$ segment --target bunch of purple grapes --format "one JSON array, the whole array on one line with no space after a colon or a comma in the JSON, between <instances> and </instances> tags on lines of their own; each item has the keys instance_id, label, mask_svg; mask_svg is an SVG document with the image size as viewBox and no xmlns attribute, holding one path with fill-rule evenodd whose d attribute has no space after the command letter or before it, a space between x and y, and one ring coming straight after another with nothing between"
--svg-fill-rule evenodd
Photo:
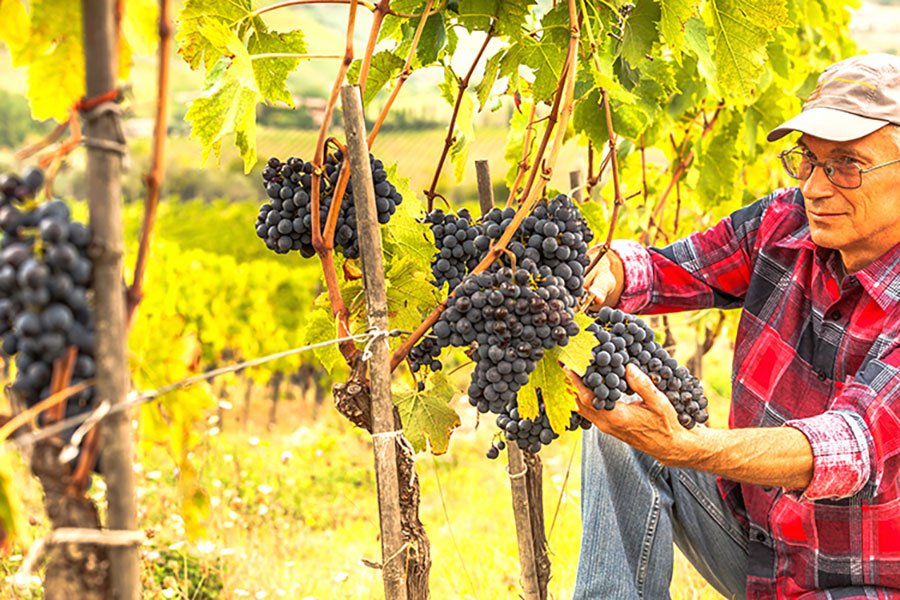
<instances>
[{"instance_id":1,"label":"bunch of purple grapes","mask_svg":"<svg viewBox=\"0 0 900 600\"><path fill-rule=\"evenodd\" d=\"M573 315L582 292L583 274L588 264L587 247L593 236L574 204L563 195L541 202L518 228L507 246L508 251L483 272L466 274L456 286L446 308L430 332L409 354L413 372L426 368L441 370L440 353L447 346L468 347L475 364L468 390L469 402L483 413L497 414L497 422L507 440L535 453L558 436L551 428L543 402L539 402L539 416L532 420L519 418L517 394L547 350L568 344L569 338L580 331ZM514 220L515 209L493 209L472 227L467 218L466 237L470 241L468 232L474 229L478 232L471 240L477 252L472 261L476 265ZM574 412L570 428L590 425Z\"/></svg>"},{"instance_id":2,"label":"bunch of purple grapes","mask_svg":"<svg viewBox=\"0 0 900 600\"><path fill-rule=\"evenodd\" d=\"M279 254L297 251L306 259L316 254L312 244L312 184L313 164L292 156L284 162L276 158L270 158L262 173L268 201L260 207L256 223L256 233L266 244L268 248ZM352 198L352 187L348 181L336 222L334 245L347 258L358 258L359 252L355 207ZM374 182L377 216L379 223L386 224L402 201L402 197L391 182L387 180L387 174L381 161L370 155L370 165ZM320 178L320 196L319 229L324 229L330 207L334 200L335 187L343 165L343 156L339 151L326 157L324 176Z\"/></svg>"},{"instance_id":3,"label":"bunch of purple grapes","mask_svg":"<svg viewBox=\"0 0 900 600\"><path fill-rule=\"evenodd\" d=\"M612 410L623 395L634 393L625 379L625 365L629 363L635 364L645 371L658 389L664 393L676 410L680 424L688 429L708 420L707 401L699 380L670 356L664 347L655 341L653 330L639 318L617 309L603 307L591 328L598 342L593 351L593 358L584 375L583 383L594 392L593 407L598 410Z\"/></svg>"},{"instance_id":4,"label":"bunch of purple grapes","mask_svg":"<svg viewBox=\"0 0 900 600\"><path fill-rule=\"evenodd\" d=\"M68 206L57 200L34 206L32 198L44 181L39 170L28 170L21 179L14 175L0 175L0 232L0 333L3 355L7 358L15 356L16 377L11 389L29 407L49 396L54 361L64 357L69 347L78 348L71 383L75 384L95 376L95 324L90 286L92 275L92 261L88 253L91 236L86 225L72 221ZM89 410L94 395L94 388L87 388L69 398L66 405L67 417Z\"/></svg>"}]
</instances>

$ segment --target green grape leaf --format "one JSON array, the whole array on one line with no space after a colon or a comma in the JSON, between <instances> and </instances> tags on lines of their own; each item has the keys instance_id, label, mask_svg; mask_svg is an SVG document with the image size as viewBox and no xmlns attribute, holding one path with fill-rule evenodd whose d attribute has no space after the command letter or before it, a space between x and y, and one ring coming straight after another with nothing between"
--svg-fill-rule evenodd
<instances>
[{"instance_id":1,"label":"green grape leaf","mask_svg":"<svg viewBox=\"0 0 900 600\"><path fill-rule=\"evenodd\" d=\"M13 64L18 67L27 67L28 85L27 95L30 102L32 115L35 120L53 119L61 123L68 119L72 105L85 94L85 74L82 35L82 12L80 3L63 0L37 0L31 3L30 19L21 8L22 2L15 0L2 0L3 27L0 39L10 44Z\"/></svg>"},{"instance_id":2,"label":"green grape leaf","mask_svg":"<svg viewBox=\"0 0 900 600\"><path fill-rule=\"evenodd\" d=\"M492 56L486 61L484 69L484 74L481 81L475 87L475 91L479 104L479 111L483 110L490 95L490 93L498 77L503 52L498 52Z\"/></svg>"},{"instance_id":3,"label":"green grape leaf","mask_svg":"<svg viewBox=\"0 0 900 600\"><path fill-rule=\"evenodd\" d=\"M17 67L24 66L29 61L34 49L34 41L31 37L31 25L29 16L25 9L25 4L19 0L0 0L0 22L3 26L0 30L0 42L6 45L9 50L11 57L12 66Z\"/></svg>"},{"instance_id":4,"label":"green grape leaf","mask_svg":"<svg viewBox=\"0 0 900 600\"><path fill-rule=\"evenodd\" d=\"M209 519L211 505L209 495L200 482L196 470L187 458L178 464L179 469L177 486L179 498L180 515L184 522L184 527L189 539L196 540L205 538Z\"/></svg>"},{"instance_id":5,"label":"green grape leaf","mask_svg":"<svg viewBox=\"0 0 900 600\"><path fill-rule=\"evenodd\" d=\"M551 427L556 433L562 433L571 421L571 413L577 410L577 406L574 395L568 388L568 380L559 364L562 353L562 348L556 347L545 352L544 356L529 377L529 382L518 391L518 406L520 418L534 419L538 417L539 413L537 389L541 389L541 394Z\"/></svg>"},{"instance_id":6,"label":"green grape leaf","mask_svg":"<svg viewBox=\"0 0 900 600\"><path fill-rule=\"evenodd\" d=\"M332 340L337 337L337 325L330 311L320 308L309 314L303 332L303 338L304 344L313 344ZM335 379L338 369L344 368L345 362L337 344L331 344L313 350L322 367Z\"/></svg>"},{"instance_id":7,"label":"green grape leaf","mask_svg":"<svg viewBox=\"0 0 900 600\"><path fill-rule=\"evenodd\" d=\"M387 298L391 327L406 330L414 330L422 323L422 315L431 311L440 301L437 289L430 283L431 275L430 269L426 271L421 270L413 258L403 255L395 255L389 265L385 265L387 289Z\"/></svg>"},{"instance_id":8,"label":"green grape leaf","mask_svg":"<svg viewBox=\"0 0 900 600\"><path fill-rule=\"evenodd\" d=\"M281 101L291 107L295 106L292 96L286 85L288 75L297 68L301 59L291 58L252 59L253 70L257 86L263 98L271 102ZM257 54L282 53L302 54L307 51L306 45L302 31L297 30L283 33L272 33L258 30L253 33L249 39L247 48L251 56Z\"/></svg>"},{"instance_id":9,"label":"green grape leaf","mask_svg":"<svg viewBox=\"0 0 900 600\"><path fill-rule=\"evenodd\" d=\"M685 29L687 21L698 13L699 3L692 0L668 0L660 3L660 12L659 29L667 48L671 49L674 57L679 61L685 48Z\"/></svg>"},{"instance_id":10,"label":"green grape leaf","mask_svg":"<svg viewBox=\"0 0 900 600\"><path fill-rule=\"evenodd\" d=\"M504 180L508 187L512 186L515 181L519 162L522 161L525 150L524 145L526 134L525 130L527 126L532 106L530 102L524 101L518 110L514 110L511 117L504 149L504 158L509 165ZM539 140L542 133L542 124L535 123L530 140ZM536 144L532 142L529 149L529 156L533 156L536 151Z\"/></svg>"},{"instance_id":11,"label":"green grape leaf","mask_svg":"<svg viewBox=\"0 0 900 600\"><path fill-rule=\"evenodd\" d=\"M601 93L599 89L595 88L579 99L573 110L572 120L575 131L584 134L591 141L595 148L603 148L608 142L608 131L606 125Z\"/></svg>"},{"instance_id":12,"label":"green grape leaf","mask_svg":"<svg viewBox=\"0 0 900 600\"><path fill-rule=\"evenodd\" d=\"M709 45L709 38L707 32L706 26L702 19L696 18L692 18L687 21L685 29L685 44L698 59L698 69L699 73L703 78L712 82L715 80L716 66Z\"/></svg>"},{"instance_id":13,"label":"green grape leaf","mask_svg":"<svg viewBox=\"0 0 900 600\"><path fill-rule=\"evenodd\" d=\"M785 120L785 116L799 111L798 101L786 94L780 86L773 83L764 91L754 103L748 106L745 115L745 143L750 160L755 160L757 153L757 149L762 147L765 143L765 134Z\"/></svg>"},{"instance_id":14,"label":"green grape leaf","mask_svg":"<svg viewBox=\"0 0 900 600\"><path fill-rule=\"evenodd\" d=\"M719 114L719 119L707 143L704 143L696 165L695 171L700 174L696 192L704 206L712 206L730 200L735 190L741 166L738 150L742 121L737 111L724 111Z\"/></svg>"},{"instance_id":15,"label":"green grape leaf","mask_svg":"<svg viewBox=\"0 0 900 600\"><path fill-rule=\"evenodd\" d=\"M399 177L396 164L386 168L388 178L394 185L404 199L391 219L390 226L384 229L384 250L388 261L393 261L402 256L414 261L418 271L431 274L431 263L435 250L434 240L428 225L418 221L424 216L425 208L412 189L408 178Z\"/></svg>"},{"instance_id":16,"label":"green grape leaf","mask_svg":"<svg viewBox=\"0 0 900 600\"><path fill-rule=\"evenodd\" d=\"M764 70L767 58L766 49L775 29L788 24L785 0L765 0L752 2L748 0L711 0L705 7L705 19L713 40L713 55L716 66L715 86L721 95L744 104L755 94L758 81Z\"/></svg>"},{"instance_id":17,"label":"green grape leaf","mask_svg":"<svg viewBox=\"0 0 900 600\"><path fill-rule=\"evenodd\" d=\"M123 31L123 41L128 41L129 45L133 48L135 53L146 55L154 54L158 51L159 37L159 3L152 0L128 0L122 25Z\"/></svg>"},{"instance_id":18,"label":"green grape leaf","mask_svg":"<svg viewBox=\"0 0 900 600\"><path fill-rule=\"evenodd\" d=\"M428 17L423 27L419 42L416 48L416 57L422 66L430 65L437 61L442 51L446 46L448 37L443 14L439 13Z\"/></svg>"},{"instance_id":19,"label":"green grape leaf","mask_svg":"<svg viewBox=\"0 0 900 600\"><path fill-rule=\"evenodd\" d=\"M28 72L29 89L28 94L31 106L32 115L35 120L53 119L63 123L68 117L73 104L85 95L84 72L84 59L80 37L63 36L50 53L37 55L31 63ZM78 29L80 35L80 20Z\"/></svg>"},{"instance_id":20,"label":"green grape leaf","mask_svg":"<svg viewBox=\"0 0 900 600\"><path fill-rule=\"evenodd\" d=\"M231 0L224 2L217 0L186 0L177 18L179 24L175 37L179 53L194 71L202 66L207 69L211 68L225 53L220 42L208 38L208 22L214 21L229 30L235 25L241 23L242 30L248 20L252 20L258 29L266 30L260 18L251 18L252 10L252 0Z\"/></svg>"},{"instance_id":21,"label":"green grape leaf","mask_svg":"<svg viewBox=\"0 0 900 600\"><path fill-rule=\"evenodd\" d=\"M449 64L443 65L444 80L438 84L438 91L440 92L440 96L451 106L455 104L455 100L459 84L459 80L452 68Z\"/></svg>"},{"instance_id":22,"label":"green grape leaf","mask_svg":"<svg viewBox=\"0 0 900 600\"><path fill-rule=\"evenodd\" d=\"M550 103L557 89L568 48L568 44L570 39L568 10L565 4L561 4L549 12L540 23L545 33L539 40L529 37L522 38L518 43L521 48L521 62L531 68L534 74L532 93L536 100Z\"/></svg>"},{"instance_id":23,"label":"green grape leaf","mask_svg":"<svg viewBox=\"0 0 900 600\"><path fill-rule=\"evenodd\" d=\"M247 50L233 32L218 21L207 20L201 23L198 28L207 40L230 52L232 56L230 63L223 59L210 72L211 79L208 86L199 97L192 101L184 119L192 124L191 136L199 140L202 146L202 160L207 160L211 151L219 159L222 140L225 136L234 134L235 142L243 159L245 172L249 172L256 161L256 107L261 97Z\"/></svg>"},{"instance_id":24,"label":"green grape leaf","mask_svg":"<svg viewBox=\"0 0 900 600\"><path fill-rule=\"evenodd\" d=\"M405 22L404 18L388 14L384 19L378 37L378 43L387 40L392 40L396 42L402 41L403 37L402 27Z\"/></svg>"},{"instance_id":25,"label":"green grape leaf","mask_svg":"<svg viewBox=\"0 0 900 600\"><path fill-rule=\"evenodd\" d=\"M536 4L536 0L458 0L458 22L466 29L471 32L476 30L487 31L493 26L495 33L502 36L519 36L522 32L526 19Z\"/></svg>"},{"instance_id":26,"label":"green grape leaf","mask_svg":"<svg viewBox=\"0 0 900 600\"><path fill-rule=\"evenodd\" d=\"M579 205L579 209L583 218L588 226L594 234L593 243L595 245L604 242L606 238L609 221L609 217L606 206L600 202L587 201Z\"/></svg>"},{"instance_id":27,"label":"green grape leaf","mask_svg":"<svg viewBox=\"0 0 900 600\"><path fill-rule=\"evenodd\" d=\"M457 182L461 182L468 159L468 153L471 142L475 136L473 118L474 120L474 103L471 94L464 92L461 99L453 133L454 139L449 151L449 155L451 162L455 167L454 171ZM459 82L449 65L444 65L445 79L439 86L442 97L452 106L456 104L456 99L459 92Z\"/></svg>"},{"instance_id":28,"label":"green grape leaf","mask_svg":"<svg viewBox=\"0 0 900 600\"><path fill-rule=\"evenodd\" d=\"M592 319L583 313L578 312L575 316L575 321L579 324L580 330L578 334L569 338L569 343L565 346L561 348L560 359L561 364L580 375L583 375L592 358L593 353L593 349L597 344L597 340L593 333L587 330L588 326L593 323Z\"/></svg>"},{"instance_id":29,"label":"green grape leaf","mask_svg":"<svg viewBox=\"0 0 900 600\"><path fill-rule=\"evenodd\" d=\"M400 73L405 63L403 59L385 49L373 55L369 70L363 97L364 106L367 106L388 82ZM358 83L361 66L361 60L357 60L352 63L347 76L348 80L353 83Z\"/></svg>"},{"instance_id":30,"label":"green grape leaf","mask_svg":"<svg viewBox=\"0 0 900 600\"><path fill-rule=\"evenodd\" d=\"M623 58L636 66L645 60L644 56L649 53L654 43L658 38L657 26L660 20L661 13L659 4L653 0L637 0L634 8L626 20L623 33L621 52Z\"/></svg>"},{"instance_id":31,"label":"green grape leaf","mask_svg":"<svg viewBox=\"0 0 900 600\"><path fill-rule=\"evenodd\" d=\"M445 453L448 449L450 436L453 430L460 425L459 415L448 405L456 393L456 387L441 373L437 372L427 378L425 391L419 392L405 383L395 383L393 387L394 403L398 409L403 426L404 435L417 452L424 451L429 445L432 453L437 455Z\"/></svg>"}]
</instances>

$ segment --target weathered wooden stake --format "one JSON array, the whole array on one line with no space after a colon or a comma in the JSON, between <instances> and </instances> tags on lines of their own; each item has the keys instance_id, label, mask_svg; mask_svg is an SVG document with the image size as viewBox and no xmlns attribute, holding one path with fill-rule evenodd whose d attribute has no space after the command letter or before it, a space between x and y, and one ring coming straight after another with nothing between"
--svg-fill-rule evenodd
<instances>
[{"instance_id":1,"label":"weathered wooden stake","mask_svg":"<svg viewBox=\"0 0 900 600\"><path fill-rule=\"evenodd\" d=\"M540 496L529 492L529 484L535 481L539 488L541 484L541 469L540 460L535 454L532 460L527 461L524 453L516 443L509 443L507 447L508 457L508 466L521 570L521 582L526 600L547 598L547 584L549 580L549 560L543 526L543 507ZM477 160L475 164L477 177L481 212L485 214L493 208L493 194L488 160ZM527 462L536 463L531 468ZM545 569L539 568L542 564L546 565ZM545 570L546 576L540 577Z\"/></svg>"},{"instance_id":2,"label":"weathered wooden stake","mask_svg":"<svg viewBox=\"0 0 900 600\"><path fill-rule=\"evenodd\" d=\"M391 394L390 348L387 337L380 337L370 343L369 374L372 404L372 430L379 504L382 548L382 564L385 597L392 600L403 600L407 599L406 565L402 532L397 465L398 440L395 436L394 407ZM341 95L344 126L351 171L352 194L356 211L368 329L385 332L389 329L380 228L377 220L374 187L371 171L362 103L358 86L343 86Z\"/></svg>"},{"instance_id":3,"label":"weathered wooden stake","mask_svg":"<svg viewBox=\"0 0 900 600\"><path fill-rule=\"evenodd\" d=\"M584 196L583 191L583 179L581 170L572 170L569 174L570 187L572 191L572 196L575 201L580 202L582 201Z\"/></svg>"},{"instance_id":4,"label":"weathered wooden stake","mask_svg":"<svg viewBox=\"0 0 900 600\"><path fill-rule=\"evenodd\" d=\"M126 351L125 300L123 284L123 241L120 176L122 156L115 151L116 144L124 144L119 114L115 112L96 112L86 115L85 142L88 147L86 176L94 266L93 281L96 315L97 401L108 401L114 405L125 401L128 388L128 375ZM138 527L133 469L134 456L130 414L121 412L104 420L101 425L101 464L107 487L107 528L115 530L134 530ZM87 98L95 97L115 89L117 84L118 59L117 52L116 0L83 0L83 24ZM138 547L109 548L112 599L136 600L141 596Z\"/></svg>"}]
</instances>

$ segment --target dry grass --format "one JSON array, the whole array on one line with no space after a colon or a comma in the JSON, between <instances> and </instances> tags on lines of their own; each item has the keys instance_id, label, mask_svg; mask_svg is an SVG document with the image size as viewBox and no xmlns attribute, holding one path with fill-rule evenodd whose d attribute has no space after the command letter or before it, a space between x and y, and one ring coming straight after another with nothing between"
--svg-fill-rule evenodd
<instances>
[{"instance_id":1,"label":"dry grass","mask_svg":"<svg viewBox=\"0 0 900 600\"><path fill-rule=\"evenodd\" d=\"M382 598L380 573L362 562L381 560L371 444L367 435L353 429L325 404L314 422L296 415L310 415L312 398L280 404L277 431L264 432L269 403L259 394L252 406L253 421L246 432L238 419L240 409L228 414L221 432L209 434L205 448L195 456L202 483L210 493L211 511L207 533L190 542L178 513L176 478L168 458L152 452L137 468L141 526L154 536L144 548L145 598ZM445 456L418 455L417 467L422 489L421 517L432 545L431 593L434 598L512 598L520 593L516 544L508 480L503 459L491 462L483 457L492 435L492 427L476 426L472 408L456 406L464 420ZM580 438L570 433L543 451L546 518L554 573L549 588L554 599L572 597L580 533L579 498ZM678 554L671 590L674 598L689 599L718 597ZM37 486L23 471L22 480L31 513L36 517L35 535L44 530ZM222 591L209 595L198 592L197 583L221 579ZM39 598L33 590L16 596L9 588L0 594L5 598ZM0 563L7 574L18 565L15 557ZM105 490L96 484L91 494L101 503Z\"/></svg>"}]
</instances>

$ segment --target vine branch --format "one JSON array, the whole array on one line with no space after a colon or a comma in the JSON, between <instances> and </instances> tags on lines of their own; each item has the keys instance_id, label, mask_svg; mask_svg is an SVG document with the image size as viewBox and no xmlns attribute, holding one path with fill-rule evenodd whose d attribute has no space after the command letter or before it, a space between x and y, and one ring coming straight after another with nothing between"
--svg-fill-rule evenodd
<instances>
[{"instance_id":1,"label":"vine branch","mask_svg":"<svg viewBox=\"0 0 900 600\"><path fill-rule=\"evenodd\" d=\"M517 192L522 179L530 167L528 159L532 142L531 136L534 131L536 108L536 104L532 103L528 123L525 129L525 136L523 142L523 159L518 163L517 170L517 174L513 184L510 189L510 193L506 203L507 208L511 206Z\"/></svg>"},{"instance_id":2,"label":"vine branch","mask_svg":"<svg viewBox=\"0 0 900 600\"><path fill-rule=\"evenodd\" d=\"M367 139L368 147L372 148L377 134L401 88L410 75L412 62L421 37L422 32L429 16L434 0L428 0L418 24L408 53L404 67L398 76L393 89L379 116L375 122Z\"/></svg>"},{"instance_id":3,"label":"vine branch","mask_svg":"<svg viewBox=\"0 0 900 600\"><path fill-rule=\"evenodd\" d=\"M456 122L465 92L468 87L471 78L493 35L493 25L488 31L484 41L465 76L459 81L458 90L443 147L436 169L429 188L424 193L427 199L427 209L429 213L433 210L433 204L437 185L442 169L450 150L456 139L455 133Z\"/></svg>"},{"instance_id":4,"label":"vine branch","mask_svg":"<svg viewBox=\"0 0 900 600\"><path fill-rule=\"evenodd\" d=\"M650 217L647 227L641 237L640 243L646 245L650 239L650 232L653 227L658 231L659 229L658 220L669 195L685 173L694 156L693 150L691 150L685 155L682 154L677 166L666 188L660 197ZM711 118L705 121L704 127L700 136L701 141L712 130L724 104L719 104ZM686 148L686 143L690 132L687 132L681 147L682 151Z\"/></svg>"},{"instance_id":5,"label":"vine branch","mask_svg":"<svg viewBox=\"0 0 900 600\"><path fill-rule=\"evenodd\" d=\"M149 251L150 241L155 223L157 210L165 169L165 150L170 62L172 39L172 29L169 0L160 0L158 61L157 98L153 138L153 144L150 169L144 178L147 191L147 198L144 205L144 214L132 285L127 289L126 329L130 329L136 310L143 297L143 283Z\"/></svg>"}]
</instances>

